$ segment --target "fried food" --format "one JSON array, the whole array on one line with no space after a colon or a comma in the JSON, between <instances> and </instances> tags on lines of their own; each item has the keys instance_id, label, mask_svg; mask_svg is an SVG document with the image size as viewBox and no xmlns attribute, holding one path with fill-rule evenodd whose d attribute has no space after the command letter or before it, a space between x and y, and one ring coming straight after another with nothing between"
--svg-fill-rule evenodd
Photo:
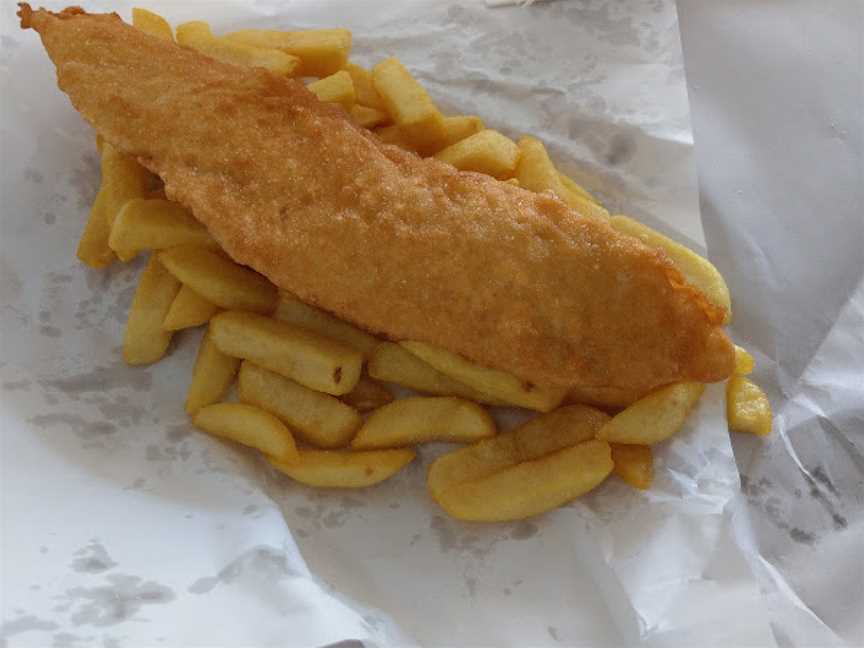
<instances>
[{"instance_id":1,"label":"fried food","mask_svg":"<svg viewBox=\"0 0 864 648\"><path fill-rule=\"evenodd\" d=\"M182 285L180 290L172 303L163 323L163 329L172 331L199 326L208 322L220 310L218 306L207 300L186 285Z\"/></svg>"},{"instance_id":2,"label":"fried food","mask_svg":"<svg viewBox=\"0 0 864 648\"><path fill-rule=\"evenodd\" d=\"M256 314L240 311L226 311L212 318L209 327L213 340L221 351L229 355L247 360L291 379L310 389L338 396L351 392L359 380L363 359L360 353L345 345L300 328Z\"/></svg>"},{"instance_id":3,"label":"fried food","mask_svg":"<svg viewBox=\"0 0 864 648\"><path fill-rule=\"evenodd\" d=\"M180 289L180 283L163 265L156 255L151 255L142 273L129 313L124 337L123 356L126 362L133 365L154 363L159 360L166 352L172 337L172 331L165 330L162 325L173 302Z\"/></svg>"},{"instance_id":4,"label":"fried food","mask_svg":"<svg viewBox=\"0 0 864 648\"><path fill-rule=\"evenodd\" d=\"M653 482L653 454L650 446L643 445L619 444L612 443L611 448L611 454L614 465L613 472L629 485L640 490L647 490Z\"/></svg>"},{"instance_id":5,"label":"fried food","mask_svg":"<svg viewBox=\"0 0 864 648\"><path fill-rule=\"evenodd\" d=\"M347 109L351 107L356 101L356 95L352 79L348 72L342 70L310 84L306 87L321 101L340 104Z\"/></svg>"},{"instance_id":6,"label":"fried food","mask_svg":"<svg viewBox=\"0 0 864 648\"><path fill-rule=\"evenodd\" d=\"M275 460L284 463L294 463L300 458L291 432L277 417L259 408L239 403L216 403L202 408L195 413L192 420L195 426L212 434L259 450Z\"/></svg>"},{"instance_id":7,"label":"fried food","mask_svg":"<svg viewBox=\"0 0 864 648\"><path fill-rule=\"evenodd\" d=\"M615 416L598 431L597 438L611 442L625 444L649 445L661 442L672 436L682 428L687 417L698 401L705 389L704 383L677 383L658 389L632 404Z\"/></svg>"},{"instance_id":8,"label":"fried food","mask_svg":"<svg viewBox=\"0 0 864 648\"><path fill-rule=\"evenodd\" d=\"M275 49L296 57L301 60L299 75L325 77L337 72L345 67L352 44L352 33L346 29L335 29L315 29L299 31L285 31L250 29L229 33L223 39L229 42L238 43L258 48Z\"/></svg>"},{"instance_id":9,"label":"fried food","mask_svg":"<svg viewBox=\"0 0 864 648\"><path fill-rule=\"evenodd\" d=\"M724 313L690 285L665 253L615 231L599 219L581 217L556 198L528 191L385 145L355 125L341 108L321 103L298 82L263 70L226 64L134 29L114 15L89 15L76 8L56 14L21 6L22 26L36 28L57 68L59 84L83 116L117 149L132 156L163 179L167 196L189 208L233 259L264 274L278 286L366 329L396 339L421 341L446 348L486 367L507 371L533 384L606 386L646 390L676 381L715 381L728 377L734 365L733 346L721 329ZM376 70L375 84L379 91L392 85ZM413 115L400 112L396 122L418 124ZM389 109L399 93L390 93L385 99Z\"/></svg>"},{"instance_id":10,"label":"fried food","mask_svg":"<svg viewBox=\"0 0 864 648\"><path fill-rule=\"evenodd\" d=\"M311 486L322 488L359 488L371 486L391 477L414 459L417 453L410 449L390 449L386 450L354 451L319 450L300 450L299 461L292 463L270 460L273 466L296 481Z\"/></svg>"},{"instance_id":11,"label":"fried food","mask_svg":"<svg viewBox=\"0 0 864 648\"><path fill-rule=\"evenodd\" d=\"M454 165L457 169L484 173L500 179L510 176L515 170L520 154L520 150L514 142L495 130L487 129L470 136L451 145L436 154L435 158Z\"/></svg>"},{"instance_id":12,"label":"fried food","mask_svg":"<svg viewBox=\"0 0 864 648\"><path fill-rule=\"evenodd\" d=\"M735 375L728 381L726 390L727 406L727 417L730 429L736 432L750 433L759 436L766 436L770 434L772 427L772 411L769 400L763 390L757 385L743 376Z\"/></svg>"},{"instance_id":13,"label":"fried food","mask_svg":"<svg viewBox=\"0 0 864 648\"><path fill-rule=\"evenodd\" d=\"M239 375L238 382L239 399L243 402L257 406L274 414L292 428L307 442L322 448L335 448L347 445L361 424L361 418L356 410L334 397L307 388L294 381L247 361L243 361Z\"/></svg>"},{"instance_id":14,"label":"fried food","mask_svg":"<svg viewBox=\"0 0 864 648\"><path fill-rule=\"evenodd\" d=\"M597 410L582 406L570 406L539 416L514 430L441 456L430 466L427 483L431 495L445 511L455 518L478 521L502 521L526 518L559 506L592 489L604 480L613 469L609 443L591 439L608 417Z\"/></svg>"},{"instance_id":15,"label":"fried food","mask_svg":"<svg viewBox=\"0 0 864 648\"><path fill-rule=\"evenodd\" d=\"M220 351L213 341L209 328L200 343L186 400L186 412L193 414L203 407L217 402L222 399L232 384L240 366L241 361Z\"/></svg>"},{"instance_id":16,"label":"fried food","mask_svg":"<svg viewBox=\"0 0 864 648\"><path fill-rule=\"evenodd\" d=\"M351 447L357 449L368 449L410 446L435 441L466 443L493 436L497 433L495 423L485 409L473 402L453 397L410 397L397 400L374 411L365 422L351 443Z\"/></svg>"}]
</instances>

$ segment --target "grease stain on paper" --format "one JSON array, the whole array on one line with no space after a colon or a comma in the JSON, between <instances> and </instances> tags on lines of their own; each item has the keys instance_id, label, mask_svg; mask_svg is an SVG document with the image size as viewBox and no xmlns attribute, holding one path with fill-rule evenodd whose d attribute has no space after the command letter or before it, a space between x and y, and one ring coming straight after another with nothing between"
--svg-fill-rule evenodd
<instances>
[{"instance_id":1,"label":"grease stain on paper","mask_svg":"<svg viewBox=\"0 0 864 648\"><path fill-rule=\"evenodd\" d=\"M70 566L72 570L81 573L97 574L110 570L118 564L112 559L103 545L94 539L86 546L75 553L76 558L73 561Z\"/></svg>"},{"instance_id":2,"label":"grease stain on paper","mask_svg":"<svg viewBox=\"0 0 864 648\"><path fill-rule=\"evenodd\" d=\"M144 606L171 603L176 597L171 588L153 581L145 581L135 576L119 574L106 576L107 584L91 588L77 587L66 590L65 598L71 606L77 606L69 619L75 626L88 625L103 627L118 624L134 618Z\"/></svg>"}]
</instances>

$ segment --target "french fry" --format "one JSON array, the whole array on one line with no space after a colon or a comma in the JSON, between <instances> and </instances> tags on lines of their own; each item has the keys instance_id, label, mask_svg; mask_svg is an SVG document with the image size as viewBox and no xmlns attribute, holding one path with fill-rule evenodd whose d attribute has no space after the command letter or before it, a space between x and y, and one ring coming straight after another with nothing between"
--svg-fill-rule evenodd
<instances>
[{"instance_id":1,"label":"french fry","mask_svg":"<svg viewBox=\"0 0 864 648\"><path fill-rule=\"evenodd\" d=\"M414 147L408 140L402 132L398 125L393 125L374 128L373 133L378 136L381 141L387 144L395 145L406 150L414 151Z\"/></svg>"},{"instance_id":2,"label":"french fry","mask_svg":"<svg viewBox=\"0 0 864 648\"><path fill-rule=\"evenodd\" d=\"M490 415L480 406L470 401L452 397L411 397L401 399L375 410L362 426L350 446L355 449L370 449L411 446L432 441L467 443L494 436L496 432L496 426Z\"/></svg>"},{"instance_id":3,"label":"french fry","mask_svg":"<svg viewBox=\"0 0 864 648\"><path fill-rule=\"evenodd\" d=\"M151 256L142 274L129 313L124 337L123 356L126 362L133 365L154 363L163 357L171 341L172 333L163 329L162 324L169 309L180 288L180 284L174 276L166 270L155 255Z\"/></svg>"},{"instance_id":4,"label":"french fry","mask_svg":"<svg viewBox=\"0 0 864 648\"><path fill-rule=\"evenodd\" d=\"M101 167L102 181L102 189L105 193L105 209L109 235L117 216L128 201L145 197L148 191L151 177L150 173L133 158L120 152L107 142L103 142Z\"/></svg>"},{"instance_id":5,"label":"french fry","mask_svg":"<svg viewBox=\"0 0 864 648\"><path fill-rule=\"evenodd\" d=\"M278 296L278 291L267 279L251 270L235 263L218 253L203 247L191 246L182 246L169 249L159 253L160 260L177 279L189 287L205 299L218 306L227 309L246 310L259 313L269 313L274 310Z\"/></svg>"},{"instance_id":6,"label":"french fry","mask_svg":"<svg viewBox=\"0 0 864 648\"><path fill-rule=\"evenodd\" d=\"M423 87L396 58L389 58L375 65L372 71L374 85L382 99L388 112L400 128L402 134L419 153L431 153L442 148L446 140L446 134L443 117Z\"/></svg>"},{"instance_id":7,"label":"french fry","mask_svg":"<svg viewBox=\"0 0 864 648\"><path fill-rule=\"evenodd\" d=\"M301 66L301 60L297 57L276 49L256 47L231 40L214 37L208 23L201 21L192 21L178 25L176 29L176 41L180 45L197 51L214 59L227 63L238 65L264 68L276 74L288 76L298 74Z\"/></svg>"},{"instance_id":8,"label":"french fry","mask_svg":"<svg viewBox=\"0 0 864 648\"><path fill-rule=\"evenodd\" d=\"M518 187L522 187L518 179L516 178L510 178L504 181L507 185L508 184Z\"/></svg>"},{"instance_id":9,"label":"french fry","mask_svg":"<svg viewBox=\"0 0 864 648\"><path fill-rule=\"evenodd\" d=\"M199 326L205 324L220 310L218 306L200 296L193 290L186 285L182 285L169 310L163 323L163 329L173 331Z\"/></svg>"},{"instance_id":10,"label":"french fry","mask_svg":"<svg viewBox=\"0 0 864 648\"><path fill-rule=\"evenodd\" d=\"M386 113L386 106L374 86L371 72L361 66L348 62L344 68L351 76L355 88L356 100L359 105L381 111Z\"/></svg>"},{"instance_id":11,"label":"french fry","mask_svg":"<svg viewBox=\"0 0 864 648\"><path fill-rule=\"evenodd\" d=\"M294 296L284 291L279 294L279 299L273 316L277 319L336 341L348 346L362 353L365 358L369 358L380 343L379 339L352 325L322 310L303 302Z\"/></svg>"},{"instance_id":12,"label":"french fry","mask_svg":"<svg viewBox=\"0 0 864 648\"><path fill-rule=\"evenodd\" d=\"M395 474L415 458L416 453L409 449L393 449L366 451L300 450L300 461L295 463L271 462L276 469L298 482L311 486L325 488L363 488L382 482Z\"/></svg>"},{"instance_id":13,"label":"french fry","mask_svg":"<svg viewBox=\"0 0 864 648\"><path fill-rule=\"evenodd\" d=\"M241 366L238 383L240 400L268 411L277 416L310 443L323 448L333 448L346 446L362 422L357 411L334 397L307 388L285 377L244 360Z\"/></svg>"},{"instance_id":14,"label":"french fry","mask_svg":"<svg viewBox=\"0 0 864 648\"><path fill-rule=\"evenodd\" d=\"M542 387L523 381L508 373L475 364L459 355L438 347L415 341L405 341L400 344L409 351L442 373L477 390L495 400L517 406L547 412L558 406L565 396L567 388Z\"/></svg>"},{"instance_id":15,"label":"french fry","mask_svg":"<svg viewBox=\"0 0 864 648\"><path fill-rule=\"evenodd\" d=\"M734 373L741 376L748 375L752 372L755 367L755 361L752 355L742 347L735 345L735 364Z\"/></svg>"},{"instance_id":16,"label":"french fry","mask_svg":"<svg viewBox=\"0 0 864 648\"><path fill-rule=\"evenodd\" d=\"M459 141L445 148L434 156L438 159L451 164L461 171L473 171L487 174L499 179L507 178L514 172L520 155L520 150L513 141L496 131L486 129Z\"/></svg>"},{"instance_id":17,"label":"french fry","mask_svg":"<svg viewBox=\"0 0 864 648\"><path fill-rule=\"evenodd\" d=\"M650 446L642 445L618 444L611 444L611 454L614 465L613 472L628 484L636 489L647 490L653 482L653 454Z\"/></svg>"},{"instance_id":18,"label":"french fry","mask_svg":"<svg viewBox=\"0 0 864 648\"><path fill-rule=\"evenodd\" d=\"M337 28L335 29L315 29L299 31L282 31L253 29L243 30L227 34L224 38L228 42L261 48L278 50L301 60L300 69L294 73L302 76L325 77L333 74L345 67L352 45L352 34L348 29Z\"/></svg>"},{"instance_id":19,"label":"french fry","mask_svg":"<svg viewBox=\"0 0 864 648\"><path fill-rule=\"evenodd\" d=\"M731 321L731 297L725 281L717 269L706 259L698 255L688 248L682 245L629 217L617 215L609 221L613 228L620 232L637 238L647 246L665 251L676 266L690 283L704 294L711 303L724 309L726 313L724 323Z\"/></svg>"},{"instance_id":20,"label":"french fry","mask_svg":"<svg viewBox=\"0 0 864 648\"><path fill-rule=\"evenodd\" d=\"M386 112L358 104L350 106L349 113L356 124L364 128L371 129L377 126L387 123L389 120L389 116Z\"/></svg>"},{"instance_id":21,"label":"french fry","mask_svg":"<svg viewBox=\"0 0 864 648\"><path fill-rule=\"evenodd\" d=\"M359 380L362 363L362 355L350 347L289 324L251 313L236 311L226 311L211 318L210 329L215 343L223 353L245 359L293 380L308 388L338 396L350 392Z\"/></svg>"},{"instance_id":22,"label":"french fry","mask_svg":"<svg viewBox=\"0 0 864 648\"><path fill-rule=\"evenodd\" d=\"M161 16L145 9L136 7L132 9L132 23L134 27L152 36L153 36L174 42L173 33L170 24Z\"/></svg>"},{"instance_id":23,"label":"french fry","mask_svg":"<svg viewBox=\"0 0 864 648\"><path fill-rule=\"evenodd\" d=\"M333 74L310 84L306 86L308 90L317 96L320 101L339 104L346 108L350 108L355 102L356 98L355 91L351 77L345 70L341 70Z\"/></svg>"},{"instance_id":24,"label":"french fry","mask_svg":"<svg viewBox=\"0 0 864 648\"><path fill-rule=\"evenodd\" d=\"M222 353L213 342L211 333L208 328L200 343L186 401L186 410L189 414L193 414L203 407L220 401L228 391L234 379L240 365L240 360Z\"/></svg>"},{"instance_id":25,"label":"french fry","mask_svg":"<svg viewBox=\"0 0 864 648\"><path fill-rule=\"evenodd\" d=\"M573 386L565 397L565 402L583 404L606 409L620 409L629 406L647 394L636 390L611 387Z\"/></svg>"},{"instance_id":26,"label":"french fry","mask_svg":"<svg viewBox=\"0 0 864 648\"><path fill-rule=\"evenodd\" d=\"M187 210L177 203L161 199L134 198L126 202L115 218L108 241L109 247L124 261L131 260L140 251L152 249L160 250L183 245L192 245L210 247L218 247L204 226L197 221Z\"/></svg>"},{"instance_id":27,"label":"french fry","mask_svg":"<svg viewBox=\"0 0 864 648\"><path fill-rule=\"evenodd\" d=\"M484 130L485 126L481 118L473 115L456 115L454 116L448 116L443 119L445 135L443 146L448 147L471 136Z\"/></svg>"},{"instance_id":28,"label":"french fry","mask_svg":"<svg viewBox=\"0 0 864 648\"><path fill-rule=\"evenodd\" d=\"M393 395L381 384L362 375L357 384L353 390L347 394L340 397L342 401L361 412L365 412L373 410L383 406L393 401Z\"/></svg>"},{"instance_id":29,"label":"french fry","mask_svg":"<svg viewBox=\"0 0 864 648\"><path fill-rule=\"evenodd\" d=\"M299 454L290 431L278 418L263 410L246 404L236 403L218 403L204 406L196 412L193 418L193 425L212 434L259 450L273 460L283 463L291 463L299 460Z\"/></svg>"},{"instance_id":30,"label":"french fry","mask_svg":"<svg viewBox=\"0 0 864 648\"><path fill-rule=\"evenodd\" d=\"M566 190L582 198L598 204L599 203L590 193L568 176L559 171L558 174L559 179Z\"/></svg>"},{"instance_id":31,"label":"french fry","mask_svg":"<svg viewBox=\"0 0 864 648\"><path fill-rule=\"evenodd\" d=\"M535 417L515 429L439 457L430 467L428 477L428 487L435 500L446 491L468 481L483 478L522 462L531 461L593 439L596 433L611 418L604 413L588 406L570 405Z\"/></svg>"},{"instance_id":32,"label":"french fry","mask_svg":"<svg viewBox=\"0 0 864 648\"><path fill-rule=\"evenodd\" d=\"M526 136L519 139L518 144L521 153L516 171L516 176L523 188L536 192L550 191L563 199L564 189L557 170L549 157L545 147L541 141L533 137Z\"/></svg>"},{"instance_id":33,"label":"french fry","mask_svg":"<svg viewBox=\"0 0 864 648\"><path fill-rule=\"evenodd\" d=\"M607 221L611 218L608 211L595 201L588 199L570 191L567 187L562 184L562 194L559 195L567 205L578 212L583 216L592 217Z\"/></svg>"},{"instance_id":34,"label":"french fry","mask_svg":"<svg viewBox=\"0 0 864 648\"><path fill-rule=\"evenodd\" d=\"M108 244L111 228L107 211L107 193L103 187L98 192L91 209L87 222L78 244L76 254L79 259L88 266L94 268L103 268L109 265L116 257Z\"/></svg>"},{"instance_id":35,"label":"french fry","mask_svg":"<svg viewBox=\"0 0 864 648\"><path fill-rule=\"evenodd\" d=\"M597 438L606 441L625 444L650 445L666 440L680 430L689 414L706 388L702 383L683 382L666 386L654 391L631 405L615 416L598 432Z\"/></svg>"},{"instance_id":36,"label":"french fry","mask_svg":"<svg viewBox=\"0 0 864 648\"><path fill-rule=\"evenodd\" d=\"M442 373L398 344L389 342L384 342L377 346L369 359L367 369L371 377L381 381L393 383L424 393L445 396L458 396L472 401L502 406L504 403L478 391Z\"/></svg>"},{"instance_id":37,"label":"french fry","mask_svg":"<svg viewBox=\"0 0 864 648\"><path fill-rule=\"evenodd\" d=\"M524 462L481 479L462 484L456 489L448 490L437 499L440 506L452 517L468 521L495 522L518 520L538 515L558 507L592 490L606 479L613 467L609 444L603 441L591 440L534 460Z\"/></svg>"},{"instance_id":38,"label":"french fry","mask_svg":"<svg viewBox=\"0 0 864 648\"><path fill-rule=\"evenodd\" d=\"M759 436L766 436L770 434L772 427L772 410L767 397L763 390L744 376L736 375L729 379L726 390L727 408L727 417L730 429L735 432L749 433Z\"/></svg>"},{"instance_id":39,"label":"french fry","mask_svg":"<svg viewBox=\"0 0 864 648\"><path fill-rule=\"evenodd\" d=\"M598 410L585 406L573 405L539 416L513 430L441 456L430 466L427 483L431 495L449 514L461 519L484 521L500 521L528 517L563 504L599 484L612 470L611 452L607 443L591 440L609 417Z\"/></svg>"}]
</instances>

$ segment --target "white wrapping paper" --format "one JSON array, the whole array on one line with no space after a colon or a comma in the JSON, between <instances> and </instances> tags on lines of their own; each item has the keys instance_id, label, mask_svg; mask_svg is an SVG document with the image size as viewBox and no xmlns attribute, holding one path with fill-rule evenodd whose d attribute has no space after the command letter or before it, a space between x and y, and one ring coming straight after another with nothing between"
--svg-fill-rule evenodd
<instances>
[{"instance_id":1,"label":"white wrapping paper","mask_svg":"<svg viewBox=\"0 0 864 648\"><path fill-rule=\"evenodd\" d=\"M796 610L802 634L823 629L753 543L722 408L722 387L711 387L684 432L658 451L656 486L642 495L613 479L577 503L530 521L504 525L470 525L451 520L431 503L424 489L425 466L443 447L423 448L422 460L381 486L361 492L315 492L276 475L258 459L192 430L181 408L198 334L182 333L171 356L151 368L127 368L119 357L123 326L140 264L92 272L75 261L74 246L99 180L92 133L54 85L54 72L34 34L17 32L8 5L0 18L3 156L0 256L0 419L3 429L2 639L12 646L110 646L197 645L313 646L353 639L380 646L429 645L774 645L774 636ZM477 113L506 134L534 133L544 139L563 169L596 193L614 210L624 210L698 248L704 241L697 201L688 106L674 6L664 3L549 2L525 8L486 9L480 2L332 2L251 0L242 2L149 3L172 21L208 19L215 28L346 26L354 30L356 59L366 64L395 53L421 78L444 110ZM87 10L116 10L128 19L131 2L88 3Z\"/></svg>"}]
</instances>

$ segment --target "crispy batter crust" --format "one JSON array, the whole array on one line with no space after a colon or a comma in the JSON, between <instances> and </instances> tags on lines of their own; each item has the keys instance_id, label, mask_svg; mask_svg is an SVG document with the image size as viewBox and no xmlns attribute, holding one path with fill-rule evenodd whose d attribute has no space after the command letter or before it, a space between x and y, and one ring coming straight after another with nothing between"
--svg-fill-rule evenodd
<instances>
[{"instance_id":1,"label":"crispy batter crust","mask_svg":"<svg viewBox=\"0 0 864 648\"><path fill-rule=\"evenodd\" d=\"M665 254L617 232L601 221L582 217L552 196L533 193L388 146L352 124L339 107L322 104L298 82L265 72L224 64L136 30L113 15L90 15L74 8L55 14L22 6L22 25L36 28L57 68L58 84L81 114L115 147L133 155L164 180L168 196L190 208L234 259L258 270L282 288L371 331L396 339L414 339L440 345L485 365L506 370L537 384L603 386L640 391L678 380L717 381L730 375L734 361L733 347L720 327L724 313L686 282Z\"/></svg>"}]
</instances>

